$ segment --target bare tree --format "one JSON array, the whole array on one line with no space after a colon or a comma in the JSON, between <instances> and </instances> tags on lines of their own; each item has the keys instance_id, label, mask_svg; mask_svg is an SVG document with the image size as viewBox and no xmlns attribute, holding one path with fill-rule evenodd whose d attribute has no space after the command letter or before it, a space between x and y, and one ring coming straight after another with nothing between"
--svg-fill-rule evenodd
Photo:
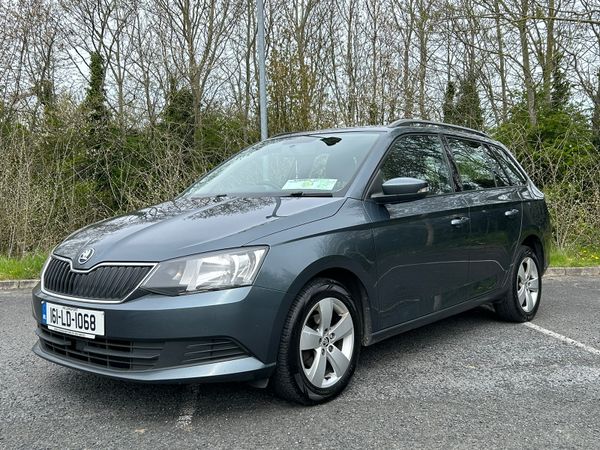
<instances>
[{"instance_id":1,"label":"bare tree","mask_svg":"<svg viewBox=\"0 0 600 450\"><path fill-rule=\"evenodd\" d=\"M162 17L161 23L165 28L161 44L168 50L170 61L181 75L185 77L192 92L195 124L195 135L196 145L201 145L202 109L210 78L225 50L240 10L238 3L230 0L205 0L201 1L181 0L157 0L158 12Z\"/></svg>"}]
</instances>

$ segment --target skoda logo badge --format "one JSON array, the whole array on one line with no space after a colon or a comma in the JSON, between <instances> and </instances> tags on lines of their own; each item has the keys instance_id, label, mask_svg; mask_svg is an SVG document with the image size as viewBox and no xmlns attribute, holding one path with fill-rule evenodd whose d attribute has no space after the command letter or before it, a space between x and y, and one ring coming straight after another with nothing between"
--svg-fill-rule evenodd
<instances>
[{"instance_id":1,"label":"skoda logo badge","mask_svg":"<svg viewBox=\"0 0 600 450\"><path fill-rule=\"evenodd\" d=\"M79 256L78 261L81 265L85 263L92 257L94 253L94 249L92 248L88 248L83 251Z\"/></svg>"}]
</instances>

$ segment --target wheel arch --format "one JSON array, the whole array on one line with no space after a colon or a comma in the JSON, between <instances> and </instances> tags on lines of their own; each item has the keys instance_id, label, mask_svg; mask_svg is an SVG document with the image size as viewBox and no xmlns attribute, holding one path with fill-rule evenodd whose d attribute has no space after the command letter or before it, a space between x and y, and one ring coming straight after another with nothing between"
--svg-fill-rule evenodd
<instances>
[{"instance_id":1,"label":"wheel arch","mask_svg":"<svg viewBox=\"0 0 600 450\"><path fill-rule=\"evenodd\" d=\"M368 345L372 331L371 311L369 297L367 290L361 279L353 272L345 268L337 267L333 267L324 270L316 274L312 279L317 278L329 278L338 282L348 289L353 299L357 302L356 307L360 315L361 327L361 338L363 345Z\"/></svg>"},{"instance_id":2,"label":"wheel arch","mask_svg":"<svg viewBox=\"0 0 600 450\"><path fill-rule=\"evenodd\" d=\"M284 300L280 306L271 341L270 355L277 356L283 326L294 301L303 287L312 280L316 278L330 278L336 280L347 288L358 303L356 306L361 318L362 344L366 346L370 344L372 339L373 321L371 304L377 297L375 285L375 281L361 265L354 260L347 257L337 256L329 256L316 261L305 268L294 280L286 292Z\"/></svg>"},{"instance_id":3,"label":"wheel arch","mask_svg":"<svg viewBox=\"0 0 600 450\"><path fill-rule=\"evenodd\" d=\"M533 250L537 257L539 262L543 265L543 270L545 270L546 260L546 255L543 243L539 236L533 233L529 234L522 240L521 244L530 248Z\"/></svg>"}]
</instances>

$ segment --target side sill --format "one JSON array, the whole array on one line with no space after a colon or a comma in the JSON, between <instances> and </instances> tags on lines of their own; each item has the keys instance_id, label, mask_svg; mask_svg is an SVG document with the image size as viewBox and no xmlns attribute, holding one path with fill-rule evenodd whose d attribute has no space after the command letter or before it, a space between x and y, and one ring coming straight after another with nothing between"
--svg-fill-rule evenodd
<instances>
[{"instance_id":1,"label":"side sill","mask_svg":"<svg viewBox=\"0 0 600 450\"><path fill-rule=\"evenodd\" d=\"M421 327L469 310L479 306L483 304L492 302L502 296L504 292L500 293L496 293L464 302L446 309L403 323L378 331L372 334L367 345L371 345L396 335Z\"/></svg>"}]
</instances>

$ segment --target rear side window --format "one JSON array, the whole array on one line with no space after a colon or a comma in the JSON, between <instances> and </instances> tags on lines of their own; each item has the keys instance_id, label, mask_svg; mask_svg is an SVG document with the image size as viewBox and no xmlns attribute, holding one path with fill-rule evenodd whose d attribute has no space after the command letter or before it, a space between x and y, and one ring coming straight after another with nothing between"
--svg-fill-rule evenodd
<instances>
[{"instance_id":1,"label":"rear side window","mask_svg":"<svg viewBox=\"0 0 600 450\"><path fill-rule=\"evenodd\" d=\"M448 138L449 147L459 172L463 190L475 190L506 186L510 186L510 181L496 160L492 158L485 146L478 142L465 140L454 138Z\"/></svg>"},{"instance_id":2,"label":"rear side window","mask_svg":"<svg viewBox=\"0 0 600 450\"><path fill-rule=\"evenodd\" d=\"M381 168L382 182L399 177L411 177L427 181L431 194L449 193L453 191L450 180L450 172L444 156L442 143L437 136L419 135L415 136L404 136L395 141Z\"/></svg>"},{"instance_id":3,"label":"rear side window","mask_svg":"<svg viewBox=\"0 0 600 450\"><path fill-rule=\"evenodd\" d=\"M507 154L504 150L496 146L489 145L489 147L493 154L500 163L510 180L512 185L522 185L526 184L526 179L516 165Z\"/></svg>"}]
</instances>

